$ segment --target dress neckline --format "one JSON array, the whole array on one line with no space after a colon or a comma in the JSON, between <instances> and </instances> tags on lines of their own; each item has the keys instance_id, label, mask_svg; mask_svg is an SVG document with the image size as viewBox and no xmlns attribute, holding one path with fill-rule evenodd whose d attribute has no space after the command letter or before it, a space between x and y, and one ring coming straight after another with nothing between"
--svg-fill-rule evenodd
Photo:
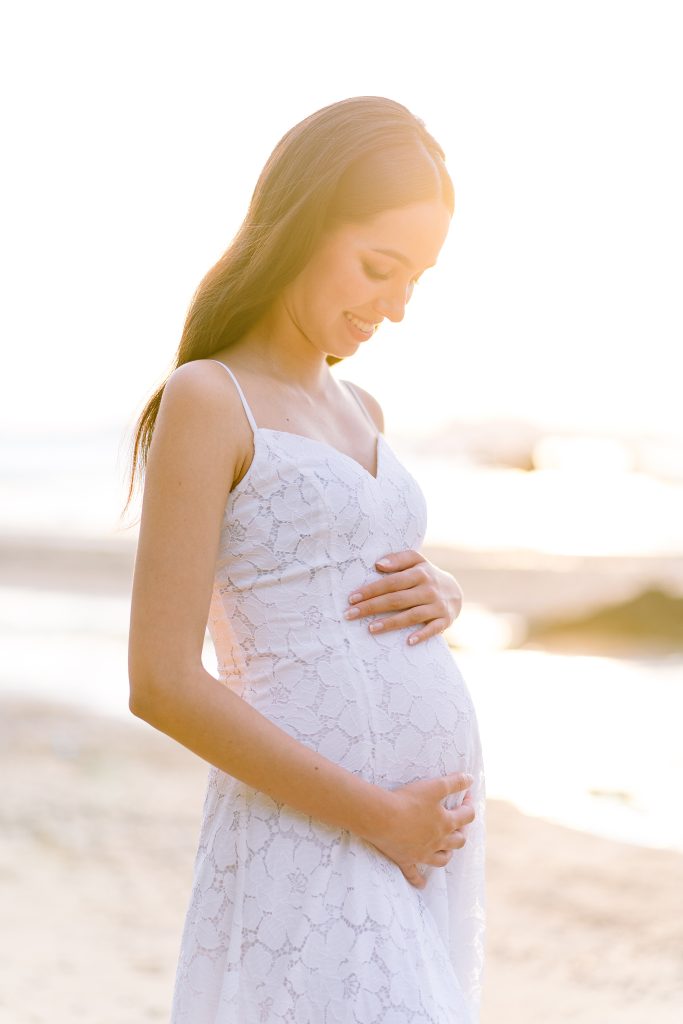
<instances>
[{"instance_id":1,"label":"dress neckline","mask_svg":"<svg viewBox=\"0 0 683 1024\"><path fill-rule=\"evenodd\" d=\"M246 415L248 419L254 435L260 432L269 433L292 437L323 447L352 463L367 477L374 482L378 482L381 472L381 450L380 439L384 436L376 427L369 413L357 394L355 386L349 381L343 380L364 414L375 430L375 470L374 474L358 461L329 442L319 440L306 435L284 430L257 426L255 419L237 378L228 365L214 358L209 361L217 362L228 372L236 387ZM242 479L250 473L250 466Z\"/></svg>"},{"instance_id":2,"label":"dress neckline","mask_svg":"<svg viewBox=\"0 0 683 1024\"><path fill-rule=\"evenodd\" d=\"M253 433L268 433L293 437L330 450L355 466L373 482L378 482L382 472L382 446L380 442L385 443L384 435L378 431L376 435L375 454L375 461L376 471L374 475L356 459L341 450L329 442L294 432L271 428L257 426Z\"/></svg>"}]
</instances>

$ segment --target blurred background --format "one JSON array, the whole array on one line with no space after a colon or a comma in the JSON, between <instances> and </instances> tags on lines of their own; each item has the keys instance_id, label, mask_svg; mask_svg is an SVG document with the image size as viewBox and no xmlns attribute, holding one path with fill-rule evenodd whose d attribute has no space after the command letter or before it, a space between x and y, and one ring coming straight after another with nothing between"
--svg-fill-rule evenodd
<instances>
[{"instance_id":1,"label":"blurred background","mask_svg":"<svg viewBox=\"0 0 683 1024\"><path fill-rule=\"evenodd\" d=\"M456 187L456 217L436 268L422 278L401 325L384 325L370 344L332 371L369 389L383 405L388 440L423 487L430 510L424 555L456 576L464 592L463 611L447 635L477 706L487 771L489 930L482 1024L498 1021L665 1022L679 1020L683 996L683 926L675 909L683 881L682 771L683 645L682 161L680 140L683 15L676 2L470 3L347 0L344 5L121 2L115 5L65 1L6 7L0 43L5 153L2 205L3 363L0 378L0 755L7 784L0 798L0 889L4 908L0 1020L122 1022L166 1020L200 819L206 764L128 714L127 629L140 497L123 521L131 430L148 396L169 370L193 290L239 227L261 167L282 133L313 110L348 95L382 94L404 102L442 143Z\"/></svg>"}]
</instances>

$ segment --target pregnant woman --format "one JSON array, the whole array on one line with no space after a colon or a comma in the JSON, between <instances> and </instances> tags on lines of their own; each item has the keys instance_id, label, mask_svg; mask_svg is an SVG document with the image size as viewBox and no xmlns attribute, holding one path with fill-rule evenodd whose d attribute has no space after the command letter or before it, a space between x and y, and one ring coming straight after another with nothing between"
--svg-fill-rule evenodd
<instances>
[{"instance_id":1,"label":"pregnant woman","mask_svg":"<svg viewBox=\"0 0 683 1024\"><path fill-rule=\"evenodd\" d=\"M436 262L453 213L453 190L438 143L404 106L380 97L362 97L331 104L292 128L277 145L261 174L242 228L194 295L172 371L143 410L135 430L130 498L136 474L144 469L144 494L132 598L129 655L132 712L209 761L210 767L191 897L182 938L172 1010L172 1024L470 1024L478 1020L484 937L484 775L476 716L466 685L441 633L459 612L462 595L454 579L418 554L427 526L423 492L384 438L381 407L370 394L329 370L368 343L383 320L400 322L418 277ZM219 679L206 671L200 658L207 624L216 650Z\"/></svg>"}]
</instances>

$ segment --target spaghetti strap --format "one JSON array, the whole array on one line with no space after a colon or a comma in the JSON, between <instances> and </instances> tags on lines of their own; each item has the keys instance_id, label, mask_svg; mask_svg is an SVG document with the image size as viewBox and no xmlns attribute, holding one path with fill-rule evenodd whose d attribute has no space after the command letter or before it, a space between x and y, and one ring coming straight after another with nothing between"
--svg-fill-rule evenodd
<instances>
[{"instance_id":1,"label":"spaghetti strap","mask_svg":"<svg viewBox=\"0 0 683 1024\"><path fill-rule=\"evenodd\" d=\"M379 433L377 425L370 415L365 405L361 399L354 385L349 380L345 380L342 382L346 384L372 426L375 432Z\"/></svg>"},{"instance_id":2,"label":"spaghetti strap","mask_svg":"<svg viewBox=\"0 0 683 1024\"><path fill-rule=\"evenodd\" d=\"M224 363L216 359L212 359L209 361L215 361L225 368L232 378L239 394L245 413L254 432L258 429L255 420L239 383L232 370Z\"/></svg>"}]
</instances>

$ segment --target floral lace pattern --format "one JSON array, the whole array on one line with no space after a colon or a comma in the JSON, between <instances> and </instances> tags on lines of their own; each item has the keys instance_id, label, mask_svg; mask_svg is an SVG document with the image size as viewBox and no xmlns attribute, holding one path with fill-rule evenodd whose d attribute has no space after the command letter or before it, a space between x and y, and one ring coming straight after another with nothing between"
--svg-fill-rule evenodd
<instances>
[{"instance_id":1,"label":"floral lace pattern","mask_svg":"<svg viewBox=\"0 0 683 1024\"><path fill-rule=\"evenodd\" d=\"M208 626L216 650L220 680L301 743L385 789L452 771L471 771L475 820L467 829L467 842L443 869L424 865L427 887L417 891L394 863L361 838L298 812L217 769L210 767L190 904L183 930L171 1024L476 1024L478 1017L484 953L484 770L476 716L467 687L444 638L438 635L411 647L405 641L413 626L373 636L368 630L369 617L350 622L342 618L350 591L378 577L374 561L386 552L420 547L426 530L426 504L421 489L381 435L377 439L377 476L331 445L296 434L258 427L232 373L254 432L254 455L248 471L229 495L223 519Z\"/></svg>"}]
</instances>

